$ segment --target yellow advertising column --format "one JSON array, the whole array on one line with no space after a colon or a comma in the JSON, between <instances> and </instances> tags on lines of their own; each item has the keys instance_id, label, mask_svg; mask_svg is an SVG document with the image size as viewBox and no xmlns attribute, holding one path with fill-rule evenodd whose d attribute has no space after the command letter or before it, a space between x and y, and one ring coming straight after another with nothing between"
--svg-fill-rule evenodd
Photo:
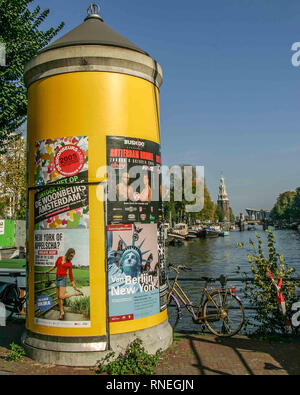
<instances>
[{"instance_id":1,"label":"yellow advertising column","mask_svg":"<svg viewBox=\"0 0 300 395\"><path fill-rule=\"evenodd\" d=\"M161 67L145 52L104 24L96 6L92 5L84 22L42 51L27 64L25 71L25 79L28 89L29 210L28 233L28 301L26 331L23 336L23 343L29 355L40 362L77 366L92 366L109 350L122 351L136 337L141 338L149 351L154 352L159 348L167 348L172 340L172 330L167 321L164 246L162 226L160 131L158 98L162 77ZM139 187L135 188L134 166L140 166L144 172ZM111 192L115 192L115 198L110 198Z\"/></svg>"}]
</instances>

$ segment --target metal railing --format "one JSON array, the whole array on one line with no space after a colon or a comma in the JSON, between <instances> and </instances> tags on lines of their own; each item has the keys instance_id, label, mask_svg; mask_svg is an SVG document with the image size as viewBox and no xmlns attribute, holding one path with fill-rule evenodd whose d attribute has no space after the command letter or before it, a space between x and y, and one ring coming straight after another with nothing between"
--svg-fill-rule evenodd
<instances>
[{"instance_id":1,"label":"metal railing","mask_svg":"<svg viewBox=\"0 0 300 395\"><path fill-rule=\"evenodd\" d=\"M229 277L222 275L220 275L220 276L216 278L210 277L208 278L212 281L207 282L212 284L218 281L221 285L221 287L227 287L227 283L232 282L239 282L243 283L250 282L254 282L254 278L248 277ZM184 282L206 282L208 277L191 278L189 277L180 277L176 280L179 282L183 281ZM299 283L298 287L300 288L300 278L292 278L287 281L292 282ZM244 310L256 310L255 306L251 306L243 305ZM168 277L169 282L170 281L175 280L175 277Z\"/></svg>"}]
</instances>

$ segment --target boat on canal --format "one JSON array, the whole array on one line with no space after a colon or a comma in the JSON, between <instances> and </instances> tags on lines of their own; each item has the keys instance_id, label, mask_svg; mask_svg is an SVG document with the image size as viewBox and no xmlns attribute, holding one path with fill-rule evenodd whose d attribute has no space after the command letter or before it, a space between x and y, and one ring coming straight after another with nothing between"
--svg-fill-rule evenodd
<instances>
[{"instance_id":1,"label":"boat on canal","mask_svg":"<svg viewBox=\"0 0 300 395\"><path fill-rule=\"evenodd\" d=\"M179 223L174 225L174 227L168 231L168 236L171 237L178 238L186 240L189 240L197 238L197 234L193 233L195 232L190 232L188 228L188 225L184 223Z\"/></svg>"},{"instance_id":2,"label":"boat on canal","mask_svg":"<svg viewBox=\"0 0 300 395\"><path fill-rule=\"evenodd\" d=\"M220 234L220 236L225 237L225 236L229 236L231 234L227 231L221 231Z\"/></svg>"},{"instance_id":3,"label":"boat on canal","mask_svg":"<svg viewBox=\"0 0 300 395\"><path fill-rule=\"evenodd\" d=\"M247 230L250 230L248 231L252 230L256 230L256 223L254 222L248 222L248 225Z\"/></svg>"},{"instance_id":4,"label":"boat on canal","mask_svg":"<svg viewBox=\"0 0 300 395\"><path fill-rule=\"evenodd\" d=\"M205 238L215 238L220 236L221 232L221 231L212 227L204 227L201 232L200 237Z\"/></svg>"}]
</instances>

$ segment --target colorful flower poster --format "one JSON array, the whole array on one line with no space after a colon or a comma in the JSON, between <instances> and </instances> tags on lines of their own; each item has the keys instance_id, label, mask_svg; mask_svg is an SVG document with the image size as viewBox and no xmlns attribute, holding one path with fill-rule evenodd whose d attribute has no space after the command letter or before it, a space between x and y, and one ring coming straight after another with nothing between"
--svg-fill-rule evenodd
<instances>
[{"instance_id":1,"label":"colorful flower poster","mask_svg":"<svg viewBox=\"0 0 300 395\"><path fill-rule=\"evenodd\" d=\"M35 186L54 185L47 188L42 188L35 193L35 229L42 229L69 228L89 228L88 186L86 184L88 181L88 137L68 137L51 140L44 140L36 143L35 161L36 165L35 178Z\"/></svg>"},{"instance_id":2,"label":"colorful flower poster","mask_svg":"<svg viewBox=\"0 0 300 395\"><path fill-rule=\"evenodd\" d=\"M34 201L34 220L35 224L34 239L35 290L35 324L40 325L58 327L90 327L90 319L89 236L89 211L88 180L88 138L84 136L73 136L62 138L43 140L36 143L35 162L35 183L37 188Z\"/></svg>"}]
</instances>

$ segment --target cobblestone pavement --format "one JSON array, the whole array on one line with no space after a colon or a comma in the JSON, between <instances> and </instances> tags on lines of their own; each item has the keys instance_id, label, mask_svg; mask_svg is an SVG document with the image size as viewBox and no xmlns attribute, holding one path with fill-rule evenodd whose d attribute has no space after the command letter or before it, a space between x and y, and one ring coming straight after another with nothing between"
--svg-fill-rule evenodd
<instances>
[{"instance_id":1,"label":"cobblestone pavement","mask_svg":"<svg viewBox=\"0 0 300 395\"><path fill-rule=\"evenodd\" d=\"M221 339L211 335L176 334L174 344L164 353L156 370L156 375L300 375L300 339L295 339L291 342L283 341L263 341L243 336L237 336L227 339ZM10 362L6 360L7 351L12 342L18 343L24 328L24 322L14 322L5 327L0 327L0 375L10 374L33 375L95 375L95 368L74 368L40 364L26 357L22 362Z\"/></svg>"}]
</instances>

